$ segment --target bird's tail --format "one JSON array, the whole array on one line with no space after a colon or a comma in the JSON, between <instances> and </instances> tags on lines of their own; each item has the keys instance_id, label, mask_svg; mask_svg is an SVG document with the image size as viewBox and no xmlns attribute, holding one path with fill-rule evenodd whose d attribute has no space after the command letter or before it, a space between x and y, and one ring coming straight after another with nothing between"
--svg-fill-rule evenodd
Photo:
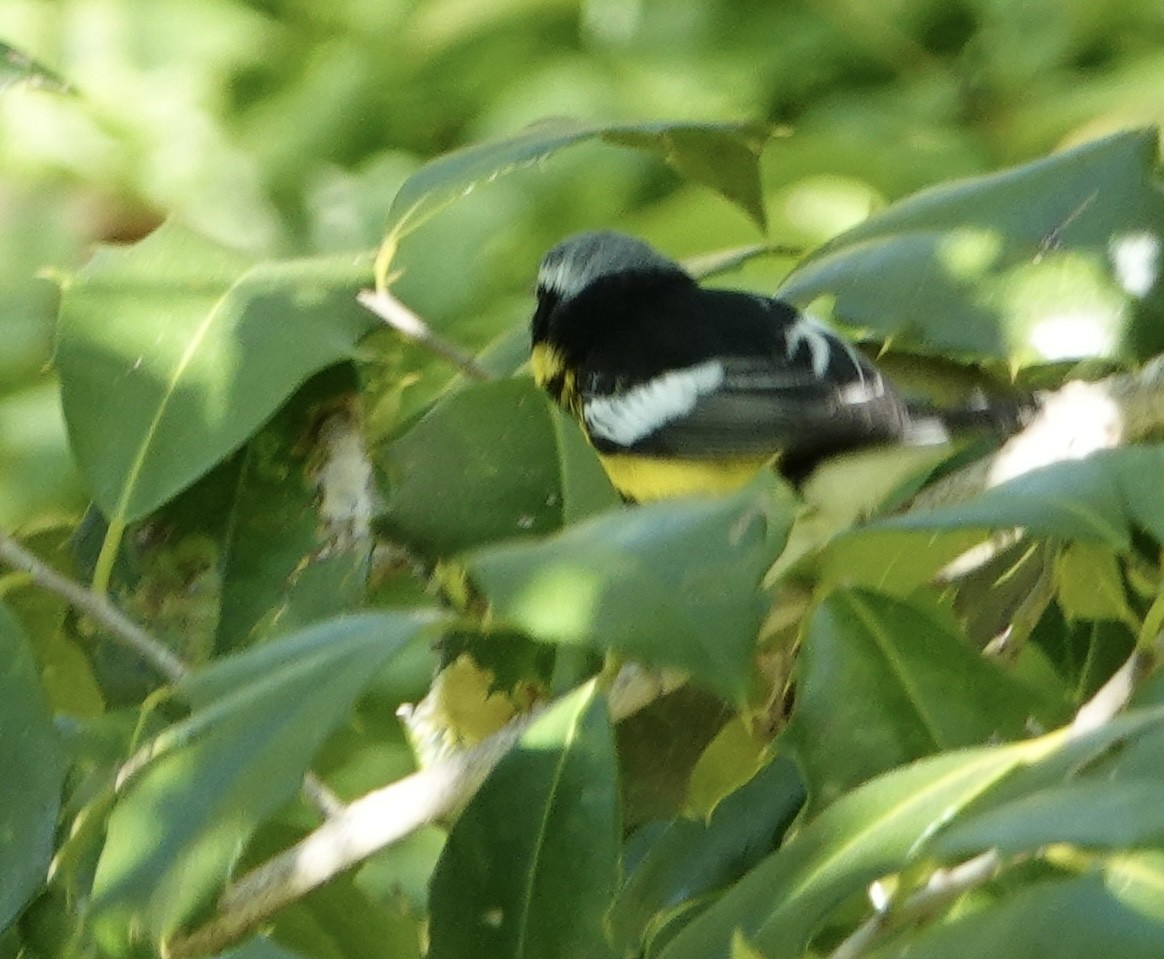
<instances>
[{"instance_id":1,"label":"bird's tail","mask_svg":"<svg viewBox=\"0 0 1164 959\"><path fill-rule=\"evenodd\" d=\"M905 442L911 445L930 445L949 441L953 437L976 433L991 435L1003 440L1020 431L1030 423L1040 406L1034 395L1000 398L978 393L962 406L945 408L925 403L908 403L907 407L910 419L906 429Z\"/></svg>"}]
</instances>

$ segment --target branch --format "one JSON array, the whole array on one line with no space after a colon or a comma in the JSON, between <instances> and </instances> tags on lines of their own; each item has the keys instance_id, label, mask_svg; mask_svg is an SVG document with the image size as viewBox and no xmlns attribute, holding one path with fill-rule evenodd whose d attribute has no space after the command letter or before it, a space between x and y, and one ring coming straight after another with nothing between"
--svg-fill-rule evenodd
<instances>
[{"instance_id":1,"label":"branch","mask_svg":"<svg viewBox=\"0 0 1164 959\"><path fill-rule=\"evenodd\" d=\"M410 339L420 344L458 368L469 377L483 381L494 380L493 375L486 370L471 356L432 330L424 320L389 293L364 290L357 294L357 301L390 326Z\"/></svg>"},{"instance_id":2,"label":"branch","mask_svg":"<svg viewBox=\"0 0 1164 959\"><path fill-rule=\"evenodd\" d=\"M1092 697L1077 712L1070 726L1070 736L1074 738L1085 734L1106 724L1126 707L1141 680L1156 666L1164 652L1164 632L1149 646L1138 645L1125 662Z\"/></svg>"},{"instance_id":3,"label":"branch","mask_svg":"<svg viewBox=\"0 0 1164 959\"><path fill-rule=\"evenodd\" d=\"M189 667L162 643L131 620L102 594L89 589L57 572L23 547L6 533L0 532L0 561L27 574L37 585L58 595L74 608L87 615L106 629L113 639L137 655L168 681L177 682L189 674Z\"/></svg>"},{"instance_id":4,"label":"branch","mask_svg":"<svg viewBox=\"0 0 1164 959\"><path fill-rule=\"evenodd\" d=\"M896 905L890 903L875 907L876 911L829 955L829 959L857 959L868 954L892 932L927 917L965 893L993 879L1001 868L1001 860L996 850L990 850L955 866L935 871L930 877L925 886Z\"/></svg>"},{"instance_id":5,"label":"branch","mask_svg":"<svg viewBox=\"0 0 1164 959\"><path fill-rule=\"evenodd\" d=\"M167 943L166 954L171 959L187 959L217 953L270 918L275 912L387 846L423 827L455 816L468 802L545 706L518 717L473 748L453 754L394 783L359 798L291 848L275 856L227 888L220 901L218 915L204 925ZM608 697L611 720L617 722L682 684L686 678L674 673L661 674L630 663L612 681Z\"/></svg>"},{"instance_id":6,"label":"branch","mask_svg":"<svg viewBox=\"0 0 1164 959\"><path fill-rule=\"evenodd\" d=\"M975 462L925 488L911 501L909 512L960 503L992 487L1036 469L1065 460L1080 459L1099 450L1113 448L1146 438L1164 430L1164 357L1158 357L1137 373L1116 375L1095 382L1073 381L1053 392L1040 395L1041 408L1030 423L992 455Z\"/></svg>"},{"instance_id":7,"label":"branch","mask_svg":"<svg viewBox=\"0 0 1164 959\"><path fill-rule=\"evenodd\" d=\"M0 531L0 562L27 574L35 584L63 598L68 604L106 629L113 640L138 656L169 682L176 683L190 674L190 667L159 640L130 619L103 594L90 589L54 570L4 532ZM330 817L343 805L315 773L305 774L303 789L305 795L324 817ZM127 766L131 767L135 764L131 759Z\"/></svg>"}]
</instances>

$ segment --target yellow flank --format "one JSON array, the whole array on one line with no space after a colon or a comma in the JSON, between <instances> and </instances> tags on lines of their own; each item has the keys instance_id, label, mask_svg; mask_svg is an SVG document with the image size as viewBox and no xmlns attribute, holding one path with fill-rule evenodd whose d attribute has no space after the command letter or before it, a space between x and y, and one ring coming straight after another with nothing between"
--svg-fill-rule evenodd
<instances>
[{"instance_id":1,"label":"yellow flank","mask_svg":"<svg viewBox=\"0 0 1164 959\"><path fill-rule=\"evenodd\" d=\"M772 456L766 455L715 460L690 460L656 457L627 453L599 454L599 458L613 485L624 496L639 502L689 495L730 493L745 485ZM531 364L535 382L543 387L557 377L562 376L561 402L577 419L581 419L580 400L577 394L574 373L567 369L561 353L548 344L542 343L532 347Z\"/></svg>"},{"instance_id":2,"label":"yellow flank","mask_svg":"<svg viewBox=\"0 0 1164 959\"><path fill-rule=\"evenodd\" d=\"M625 496L640 502L687 495L729 493L745 485L772 457L766 456L717 460L689 460L662 458L624 453L598 455L613 485Z\"/></svg>"},{"instance_id":3,"label":"yellow flank","mask_svg":"<svg viewBox=\"0 0 1164 959\"><path fill-rule=\"evenodd\" d=\"M564 362L560 353L552 347L544 343L533 346L531 353L531 365L535 381L539 386L543 387L555 376L564 370Z\"/></svg>"}]
</instances>

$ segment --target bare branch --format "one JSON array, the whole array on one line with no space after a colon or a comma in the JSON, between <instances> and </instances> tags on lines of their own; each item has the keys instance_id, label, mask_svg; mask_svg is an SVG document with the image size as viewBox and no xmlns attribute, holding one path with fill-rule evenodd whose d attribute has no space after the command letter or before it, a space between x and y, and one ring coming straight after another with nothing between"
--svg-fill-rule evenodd
<instances>
[{"instance_id":1,"label":"bare branch","mask_svg":"<svg viewBox=\"0 0 1164 959\"><path fill-rule=\"evenodd\" d=\"M895 905L891 902L879 908L831 953L829 959L857 959L868 954L892 932L927 917L965 893L993 879L1003 865L996 850L990 850L955 866L935 871L924 887Z\"/></svg>"},{"instance_id":2,"label":"bare branch","mask_svg":"<svg viewBox=\"0 0 1164 959\"><path fill-rule=\"evenodd\" d=\"M39 586L62 597L68 604L91 618L105 628L112 638L146 662L168 681L176 682L188 675L189 667L162 643L131 620L104 596L59 573L43 562L7 534L0 532L0 561L27 574Z\"/></svg>"},{"instance_id":3,"label":"bare branch","mask_svg":"<svg viewBox=\"0 0 1164 959\"><path fill-rule=\"evenodd\" d=\"M483 381L493 380L493 376L464 351L432 330L424 320L389 293L364 290L357 293L357 301L394 329L451 363L471 378Z\"/></svg>"}]
</instances>

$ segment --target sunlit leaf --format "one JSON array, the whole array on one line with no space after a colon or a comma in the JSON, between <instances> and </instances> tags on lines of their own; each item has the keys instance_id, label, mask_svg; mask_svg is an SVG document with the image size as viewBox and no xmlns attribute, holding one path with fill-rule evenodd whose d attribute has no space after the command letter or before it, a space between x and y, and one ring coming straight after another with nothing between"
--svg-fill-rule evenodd
<instances>
[{"instance_id":1,"label":"sunlit leaf","mask_svg":"<svg viewBox=\"0 0 1164 959\"><path fill-rule=\"evenodd\" d=\"M606 704L590 684L559 703L527 729L516 748L504 758L456 822L433 876L431 894L430 959L460 959L577 955L599 957L609 954L603 931L604 917L617 878L619 843L617 766Z\"/></svg>"},{"instance_id":2,"label":"sunlit leaf","mask_svg":"<svg viewBox=\"0 0 1164 959\"><path fill-rule=\"evenodd\" d=\"M108 519L114 544L127 523L152 511L232 452L311 374L351 355L356 342L376 321L352 299L369 276L369 264L354 257L259 262L170 223L131 248L103 247L64 287L56 357L72 448L94 500ZM106 551L105 574L113 558Z\"/></svg>"},{"instance_id":3,"label":"sunlit leaf","mask_svg":"<svg viewBox=\"0 0 1164 959\"><path fill-rule=\"evenodd\" d=\"M1090 959L1107 954L1125 959L1156 959L1164 938L1164 896L1161 892L1164 869L1156 862L1153 875L1141 867L1129 871L1136 877L1100 872L1073 878L1040 882L1015 890L996 902L931 925L874 954L879 959L980 959L986 955L1013 959L1043 959L1052 954L1058 959Z\"/></svg>"},{"instance_id":4,"label":"sunlit leaf","mask_svg":"<svg viewBox=\"0 0 1164 959\"><path fill-rule=\"evenodd\" d=\"M1163 348L1164 286L1159 279L1164 260L1164 193L1155 179L1157 133L1151 129L1123 133L1002 172L935 187L893 205L821 247L789 277L780 294L802 305L827 294L836 298L835 315L844 323L936 353L1043 360L1085 357L1144 358Z\"/></svg>"},{"instance_id":5,"label":"sunlit leaf","mask_svg":"<svg viewBox=\"0 0 1164 959\"><path fill-rule=\"evenodd\" d=\"M1029 472L986 491L963 504L926 511L920 510L875 524L872 529L927 531L1021 527L1035 534L1097 542L1116 549L1127 549L1134 528L1143 528L1164 542L1164 504L1159 497L1157 479L1164 468L1164 448L1149 446L1097 452L1081 460L1064 461Z\"/></svg>"},{"instance_id":6,"label":"sunlit leaf","mask_svg":"<svg viewBox=\"0 0 1164 959\"><path fill-rule=\"evenodd\" d=\"M598 650L613 649L647 663L691 670L698 681L730 698L742 692L759 626L769 602L758 588L764 573L783 545L795 506L790 494L770 474L764 474L738 494L719 499L674 500L606 513L540 541L492 546L467 555L465 562L471 578L488 600L499 620L546 642L581 645Z\"/></svg>"},{"instance_id":7,"label":"sunlit leaf","mask_svg":"<svg viewBox=\"0 0 1164 959\"><path fill-rule=\"evenodd\" d=\"M1156 709L1120 718L1088 734L1072 737L1061 731L1018 744L949 752L888 772L838 799L687 926L661 953L662 959L707 959L727 956L733 931L740 930L769 959L791 959L801 956L814 936L823 929L831 913L852 896L864 892L870 882L902 869L916 857L928 855L923 842L967 810L975 810L1056 782L1091 763L1119 760L1123 750L1144 742L1158 765L1164 733L1164 711Z\"/></svg>"}]
</instances>

